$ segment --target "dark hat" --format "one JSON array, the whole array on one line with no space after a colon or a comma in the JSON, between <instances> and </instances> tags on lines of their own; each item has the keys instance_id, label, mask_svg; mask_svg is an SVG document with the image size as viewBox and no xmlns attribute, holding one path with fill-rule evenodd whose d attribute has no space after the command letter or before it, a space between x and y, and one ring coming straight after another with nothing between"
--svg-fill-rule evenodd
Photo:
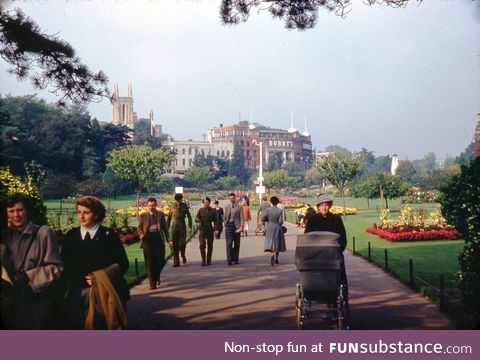
<instances>
[{"instance_id":1,"label":"dark hat","mask_svg":"<svg viewBox=\"0 0 480 360\"><path fill-rule=\"evenodd\" d=\"M327 202L333 204L333 196L330 194L324 194L317 196L316 206L317 204L317 206L322 203Z\"/></svg>"}]
</instances>

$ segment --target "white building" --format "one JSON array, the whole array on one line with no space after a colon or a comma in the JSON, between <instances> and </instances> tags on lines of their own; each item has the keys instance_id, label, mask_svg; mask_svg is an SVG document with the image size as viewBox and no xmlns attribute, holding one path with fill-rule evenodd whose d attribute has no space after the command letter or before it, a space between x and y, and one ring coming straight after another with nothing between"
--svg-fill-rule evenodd
<instances>
[{"instance_id":1,"label":"white building","mask_svg":"<svg viewBox=\"0 0 480 360\"><path fill-rule=\"evenodd\" d=\"M189 168L193 166L193 162L196 155L199 154L206 156L210 155L222 159L231 160L233 156L234 147L232 143L214 143L203 141L198 141L189 140L185 141L170 141L168 144L175 153L175 159L172 165L172 167L175 173L185 173Z\"/></svg>"}]
</instances>

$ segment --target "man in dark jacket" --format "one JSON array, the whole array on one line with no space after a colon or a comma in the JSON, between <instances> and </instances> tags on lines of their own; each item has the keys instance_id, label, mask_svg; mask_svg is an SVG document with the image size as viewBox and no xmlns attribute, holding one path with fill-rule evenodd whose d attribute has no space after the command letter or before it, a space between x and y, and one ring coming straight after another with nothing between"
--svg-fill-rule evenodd
<instances>
[{"instance_id":1,"label":"man in dark jacket","mask_svg":"<svg viewBox=\"0 0 480 360\"><path fill-rule=\"evenodd\" d=\"M183 200L183 194L175 194L174 198L176 202L171 207L168 216L167 225L169 229L171 223L172 229L173 255L174 263L174 267L180 266L180 260L179 253L181 254L183 264L187 261L185 253L186 249L186 238L187 230L185 222L185 218L188 217L188 231L192 232L192 218L190 214L188 205Z\"/></svg>"},{"instance_id":2,"label":"man in dark jacket","mask_svg":"<svg viewBox=\"0 0 480 360\"><path fill-rule=\"evenodd\" d=\"M210 265L213 251L214 228L213 226L216 220L216 211L209 206L211 201L209 197L202 198L203 207L199 209L194 222L199 223L199 244L200 252L202 260L202 266ZM207 248L207 253L205 253L205 248Z\"/></svg>"}]
</instances>

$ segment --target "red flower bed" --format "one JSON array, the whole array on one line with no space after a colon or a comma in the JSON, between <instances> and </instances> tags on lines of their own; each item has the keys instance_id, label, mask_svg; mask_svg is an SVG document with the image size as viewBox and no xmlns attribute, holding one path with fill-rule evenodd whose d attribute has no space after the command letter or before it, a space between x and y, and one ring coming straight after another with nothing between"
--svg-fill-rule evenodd
<instances>
[{"instance_id":1,"label":"red flower bed","mask_svg":"<svg viewBox=\"0 0 480 360\"><path fill-rule=\"evenodd\" d=\"M453 240L459 238L459 233L455 230L428 230L422 231L414 230L410 231L394 232L381 229L373 227L369 227L366 231L369 233L379 236L385 239L393 242L400 241L414 241L431 240L448 239Z\"/></svg>"}]
</instances>

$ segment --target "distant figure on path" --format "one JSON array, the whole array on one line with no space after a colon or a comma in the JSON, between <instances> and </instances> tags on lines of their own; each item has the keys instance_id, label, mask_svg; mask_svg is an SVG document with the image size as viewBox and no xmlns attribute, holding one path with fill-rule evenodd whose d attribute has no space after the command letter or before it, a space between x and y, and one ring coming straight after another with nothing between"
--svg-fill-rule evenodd
<instances>
[{"instance_id":1,"label":"distant figure on path","mask_svg":"<svg viewBox=\"0 0 480 360\"><path fill-rule=\"evenodd\" d=\"M286 252L286 247L285 238L282 227L284 221L283 216L283 211L277 207L279 200L277 196L272 196L270 200L272 207L267 208L266 211L262 213L262 221L266 222L266 234L264 246L264 251L272 253L270 261L271 265L279 264L279 252Z\"/></svg>"},{"instance_id":2,"label":"distant figure on path","mask_svg":"<svg viewBox=\"0 0 480 360\"><path fill-rule=\"evenodd\" d=\"M237 264L239 263L240 239L240 234L243 229L243 221L244 223L242 206L236 202L236 198L235 193L229 193L229 203L225 207L225 215L224 219L225 227L226 245L226 249L227 261L228 265Z\"/></svg>"},{"instance_id":3,"label":"distant figure on path","mask_svg":"<svg viewBox=\"0 0 480 360\"><path fill-rule=\"evenodd\" d=\"M215 239L220 239L221 234L223 230L224 212L223 208L219 206L219 201L215 199L214 203L216 215L216 218L214 228Z\"/></svg>"},{"instance_id":4,"label":"distant figure on path","mask_svg":"<svg viewBox=\"0 0 480 360\"><path fill-rule=\"evenodd\" d=\"M174 198L176 202L171 207L168 216L168 222L167 224L168 228L172 227L173 256L174 262L174 267L180 266L180 260L179 253L181 254L184 265L187 261L185 253L186 247L186 236L187 230L185 222L185 218L188 217L188 231L192 232L192 218L190 213L188 204L183 201L183 194L175 194Z\"/></svg>"},{"instance_id":5,"label":"distant figure on path","mask_svg":"<svg viewBox=\"0 0 480 360\"><path fill-rule=\"evenodd\" d=\"M245 198L242 202L243 216L244 220L243 225L243 234L248 237L249 223L251 220L251 212L248 204Z\"/></svg>"},{"instance_id":6,"label":"distant figure on path","mask_svg":"<svg viewBox=\"0 0 480 360\"><path fill-rule=\"evenodd\" d=\"M164 213L160 211L157 211L157 201L154 197L147 199L147 205L148 211L141 214L139 220L138 232L142 245L146 267L150 286L150 290L154 290L161 282L160 275L165 265L165 246L166 242L169 242L171 248L174 244L169 241L169 234Z\"/></svg>"},{"instance_id":7,"label":"distant figure on path","mask_svg":"<svg viewBox=\"0 0 480 360\"><path fill-rule=\"evenodd\" d=\"M261 220L262 213L263 215L270 206L271 206L269 201L268 200L267 196L264 195L262 198L262 202L259 209L257 213L257 222L258 222L262 221L262 223L265 223Z\"/></svg>"},{"instance_id":8,"label":"distant figure on path","mask_svg":"<svg viewBox=\"0 0 480 360\"><path fill-rule=\"evenodd\" d=\"M211 265L212 254L213 252L214 230L214 226L216 219L216 211L210 207L211 199L208 197L204 197L202 200L203 207L199 209L194 222L199 223L199 247L202 260L202 266ZM207 247L207 254L205 251Z\"/></svg>"},{"instance_id":9,"label":"distant figure on path","mask_svg":"<svg viewBox=\"0 0 480 360\"><path fill-rule=\"evenodd\" d=\"M59 249L54 233L48 226L37 225L30 221L33 208L31 200L21 195L13 195L6 201L6 210L8 221L8 228L2 229L0 249L2 275L0 300L1 315L0 328L13 329L30 329L35 330L52 328L53 311L52 307L53 293L53 285L60 277L63 267Z\"/></svg>"}]
</instances>

